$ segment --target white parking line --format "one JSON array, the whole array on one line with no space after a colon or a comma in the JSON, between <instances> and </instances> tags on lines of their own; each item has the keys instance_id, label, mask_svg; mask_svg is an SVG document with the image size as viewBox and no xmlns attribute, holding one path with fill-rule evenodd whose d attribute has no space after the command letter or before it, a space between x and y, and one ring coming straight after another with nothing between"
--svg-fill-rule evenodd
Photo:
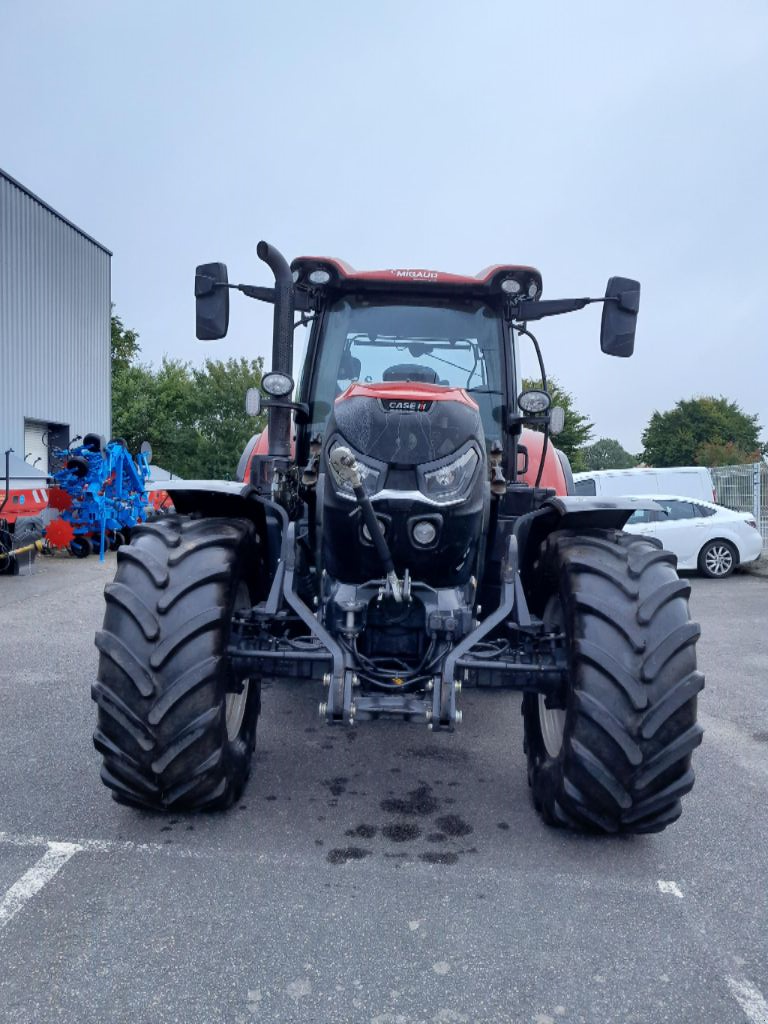
<instances>
[{"instance_id":1,"label":"white parking line","mask_svg":"<svg viewBox=\"0 0 768 1024\"><path fill-rule=\"evenodd\" d=\"M73 843L47 842L47 852L8 889L0 904L0 929L8 924L24 905L46 885L73 855L82 849L80 845Z\"/></svg>"},{"instance_id":2,"label":"white parking line","mask_svg":"<svg viewBox=\"0 0 768 1024\"><path fill-rule=\"evenodd\" d=\"M201 852L185 848L178 847L172 844L150 843L140 843L131 841L78 838L68 842L54 842L42 836L0 832L0 844L7 844L19 847L49 845L75 845L79 851L98 853L132 852L145 853L163 853L175 856L193 858L204 856Z\"/></svg>"},{"instance_id":3,"label":"white parking line","mask_svg":"<svg viewBox=\"0 0 768 1024\"><path fill-rule=\"evenodd\" d=\"M746 979L739 979L728 977L726 981L733 997L738 1003L751 1024L768 1024L768 1004L760 991Z\"/></svg>"}]
</instances>

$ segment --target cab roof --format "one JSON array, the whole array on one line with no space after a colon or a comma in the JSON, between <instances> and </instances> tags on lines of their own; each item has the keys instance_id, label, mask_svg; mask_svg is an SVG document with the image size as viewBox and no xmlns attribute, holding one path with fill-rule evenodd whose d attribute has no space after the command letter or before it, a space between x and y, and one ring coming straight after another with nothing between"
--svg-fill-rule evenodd
<instances>
[{"instance_id":1,"label":"cab roof","mask_svg":"<svg viewBox=\"0 0 768 1024\"><path fill-rule=\"evenodd\" d=\"M345 292L357 291L443 293L472 297L486 297L490 294L517 296L538 300L542 289L541 273L535 268L523 265L499 264L487 267L472 277L427 269L405 268L359 271L343 261L332 257L318 257L306 256L294 259L291 268L297 288L326 289ZM322 283L314 283L311 278L318 271L325 271L329 277ZM503 288L501 282L515 282Z\"/></svg>"}]
</instances>

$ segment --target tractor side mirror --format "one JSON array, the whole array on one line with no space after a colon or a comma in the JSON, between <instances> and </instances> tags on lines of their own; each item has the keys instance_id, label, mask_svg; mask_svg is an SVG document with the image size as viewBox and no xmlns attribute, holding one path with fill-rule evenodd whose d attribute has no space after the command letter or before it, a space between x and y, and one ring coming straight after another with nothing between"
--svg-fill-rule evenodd
<instances>
[{"instance_id":1,"label":"tractor side mirror","mask_svg":"<svg viewBox=\"0 0 768 1024\"><path fill-rule=\"evenodd\" d=\"M600 341L602 351L609 355L620 357L630 357L633 353L640 294L640 285L638 281L617 277L611 277L607 284L602 316Z\"/></svg>"},{"instance_id":2,"label":"tractor side mirror","mask_svg":"<svg viewBox=\"0 0 768 1024\"><path fill-rule=\"evenodd\" d=\"M152 448L150 442L145 440L141 444L140 449L140 453L146 456L147 462L151 462L153 453Z\"/></svg>"},{"instance_id":3,"label":"tractor side mirror","mask_svg":"<svg viewBox=\"0 0 768 1024\"><path fill-rule=\"evenodd\" d=\"M203 341L217 340L225 337L228 329L229 311L229 295L227 269L224 263L212 263L197 266L195 278L196 320L196 337Z\"/></svg>"}]
</instances>

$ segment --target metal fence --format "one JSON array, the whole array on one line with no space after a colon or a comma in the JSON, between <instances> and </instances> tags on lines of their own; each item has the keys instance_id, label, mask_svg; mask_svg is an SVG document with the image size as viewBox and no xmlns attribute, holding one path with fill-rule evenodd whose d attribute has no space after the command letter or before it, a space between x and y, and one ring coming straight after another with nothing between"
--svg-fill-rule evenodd
<instances>
[{"instance_id":1,"label":"metal fence","mask_svg":"<svg viewBox=\"0 0 768 1024\"><path fill-rule=\"evenodd\" d=\"M711 468L711 472L716 493L716 503L737 511L752 512L762 534L764 557L768 552L768 464L764 461L749 465L740 465Z\"/></svg>"}]
</instances>

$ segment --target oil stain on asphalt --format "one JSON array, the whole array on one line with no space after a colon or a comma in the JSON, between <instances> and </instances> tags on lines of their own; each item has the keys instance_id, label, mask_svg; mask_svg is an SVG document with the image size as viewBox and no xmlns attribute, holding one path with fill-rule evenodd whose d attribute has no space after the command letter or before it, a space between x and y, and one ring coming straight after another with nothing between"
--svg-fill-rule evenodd
<instances>
[{"instance_id":1,"label":"oil stain on asphalt","mask_svg":"<svg viewBox=\"0 0 768 1024\"><path fill-rule=\"evenodd\" d=\"M345 835L352 839L372 840L378 835L393 844L413 843L422 838L423 830L413 819L433 818L432 831L427 831L426 842L433 845L440 844L441 850L427 849L415 854L422 862L435 865L452 865L457 863L462 854L478 852L475 846L469 850L450 848L457 841L473 833L474 827L456 813L440 814L453 800L449 798L438 799L429 784L421 780L418 786L403 796L390 796L380 801L380 808L385 814L395 816L395 820L379 825L363 823L346 830ZM329 863L339 865L366 858L375 852L371 847L347 846L330 850L325 857ZM341 796L346 790L348 780L345 776L323 782L334 796ZM413 854L383 852L385 858L402 860Z\"/></svg>"},{"instance_id":2,"label":"oil stain on asphalt","mask_svg":"<svg viewBox=\"0 0 768 1024\"><path fill-rule=\"evenodd\" d=\"M382 828L382 832L383 836L392 842L398 843L412 841L420 837L421 831L415 824L408 822L398 822L393 824L387 825Z\"/></svg>"},{"instance_id":3,"label":"oil stain on asphalt","mask_svg":"<svg viewBox=\"0 0 768 1024\"><path fill-rule=\"evenodd\" d=\"M381 809L386 813L403 815L428 816L435 813L439 808L438 802L432 793L430 786L422 783L418 788L410 791L406 798L389 798L380 802Z\"/></svg>"},{"instance_id":4,"label":"oil stain on asphalt","mask_svg":"<svg viewBox=\"0 0 768 1024\"><path fill-rule=\"evenodd\" d=\"M362 860L371 855L372 851L365 848L349 846L350 847L335 849L328 852L327 859L329 863L337 865L346 863L349 861L357 861Z\"/></svg>"}]
</instances>

